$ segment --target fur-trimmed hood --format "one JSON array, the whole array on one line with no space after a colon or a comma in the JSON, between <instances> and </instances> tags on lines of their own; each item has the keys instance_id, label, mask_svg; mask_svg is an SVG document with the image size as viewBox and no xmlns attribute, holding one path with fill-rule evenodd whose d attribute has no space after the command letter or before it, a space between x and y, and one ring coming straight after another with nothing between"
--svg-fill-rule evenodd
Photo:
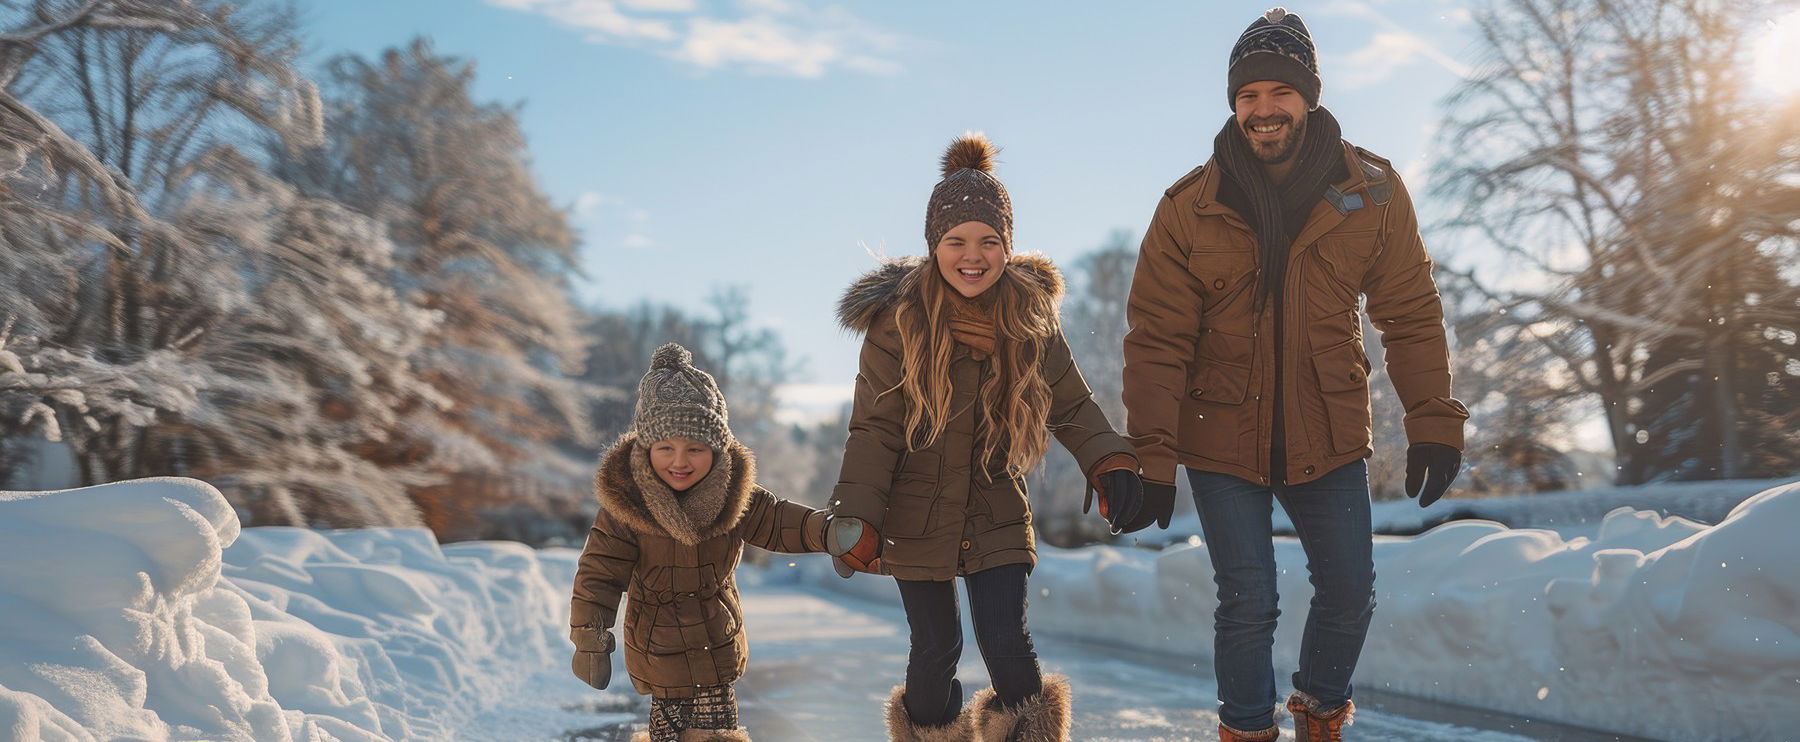
<instances>
[{"instance_id":1,"label":"fur-trimmed hood","mask_svg":"<svg viewBox=\"0 0 1800 742\"><path fill-rule=\"evenodd\" d=\"M853 282L840 300L837 311L838 321L845 329L867 334L881 314L905 301L916 301L919 294L918 281L937 277L927 257L910 256L885 261ZM1049 258L1039 253L1013 253L1008 259L1000 280L989 291L1001 290L1003 283L1017 289L1024 300L1017 310L1045 317L1055 317L1065 291L1065 284L1061 274Z\"/></svg>"},{"instance_id":2,"label":"fur-trimmed hood","mask_svg":"<svg viewBox=\"0 0 1800 742\"><path fill-rule=\"evenodd\" d=\"M624 433L604 456L595 476L595 492L603 510L621 524L642 535L667 536L690 545L727 533L736 527L748 507L755 485L755 461L749 449L733 438L721 456L715 456L713 470L686 492L676 493L658 478L649 463L647 446L641 445L636 431Z\"/></svg>"}]
</instances>

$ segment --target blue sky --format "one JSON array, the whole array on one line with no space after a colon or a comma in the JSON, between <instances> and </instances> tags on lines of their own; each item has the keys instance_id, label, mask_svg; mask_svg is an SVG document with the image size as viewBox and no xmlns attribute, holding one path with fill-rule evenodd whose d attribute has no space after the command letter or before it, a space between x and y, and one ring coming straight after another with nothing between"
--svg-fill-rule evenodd
<instances>
[{"instance_id":1,"label":"blue sky","mask_svg":"<svg viewBox=\"0 0 1800 742\"><path fill-rule=\"evenodd\" d=\"M870 252L901 255L923 252L922 214L943 145L965 130L983 130L1003 148L998 171L1015 200L1016 245L1066 262L1098 246L1117 228L1140 234L1163 188L1209 156L1212 138L1226 117L1225 58L1234 39L1267 2L870 2L839 4L791 0L299 0L313 60L344 52L371 54L421 35L433 38L438 51L476 61L478 96L523 104L522 120L540 180L555 199L569 207L583 236L583 300L615 308L646 299L698 309L712 285L734 283L750 287L753 323L777 329L803 365L795 402L836 397L853 381L858 341L837 330L830 315L841 288L873 264ZM1355 0L1288 7L1306 20L1322 53L1323 103L1339 115L1346 138L1394 160L1421 194L1424 156L1439 117L1437 104L1473 60L1465 4L1437 0Z\"/></svg>"}]
</instances>

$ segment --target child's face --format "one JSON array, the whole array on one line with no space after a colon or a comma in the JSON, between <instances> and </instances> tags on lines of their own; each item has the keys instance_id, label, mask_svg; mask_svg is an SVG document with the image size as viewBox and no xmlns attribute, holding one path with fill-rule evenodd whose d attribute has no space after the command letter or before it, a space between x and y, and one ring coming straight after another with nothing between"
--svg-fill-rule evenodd
<instances>
[{"instance_id":1,"label":"child's face","mask_svg":"<svg viewBox=\"0 0 1800 742\"><path fill-rule=\"evenodd\" d=\"M656 441L651 444L649 454L652 467L661 480L675 491L684 491L704 478L710 471L713 461L713 451L709 446L698 441L678 437Z\"/></svg>"},{"instance_id":2,"label":"child's face","mask_svg":"<svg viewBox=\"0 0 1800 742\"><path fill-rule=\"evenodd\" d=\"M997 283L1005 266L1009 250L995 230L984 222L970 221L958 225L944 233L933 251L940 273L949 284L963 296L972 298L981 294Z\"/></svg>"}]
</instances>

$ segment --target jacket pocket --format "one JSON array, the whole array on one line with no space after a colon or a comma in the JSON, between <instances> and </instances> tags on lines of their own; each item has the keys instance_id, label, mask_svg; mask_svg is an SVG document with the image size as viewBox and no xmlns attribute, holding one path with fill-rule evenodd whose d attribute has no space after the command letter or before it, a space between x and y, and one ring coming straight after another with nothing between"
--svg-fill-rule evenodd
<instances>
[{"instance_id":1,"label":"jacket pocket","mask_svg":"<svg viewBox=\"0 0 1800 742\"><path fill-rule=\"evenodd\" d=\"M1184 450L1204 458L1234 464L1243 464L1241 441L1247 428L1246 421L1256 414L1254 407L1244 405L1249 396L1250 368L1201 357L1197 359L1185 401L1179 434Z\"/></svg>"},{"instance_id":2,"label":"jacket pocket","mask_svg":"<svg viewBox=\"0 0 1800 742\"><path fill-rule=\"evenodd\" d=\"M710 610L706 618L710 647L714 648L726 645L732 641L740 631L742 626L742 616L735 592L721 589L708 602Z\"/></svg>"},{"instance_id":3,"label":"jacket pocket","mask_svg":"<svg viewBox=\"0 0 1800 742\"><path fill-rule=\"evenodd\" d=\"M1361 345L1354 337L1313 354L1312 362L1327 415L1328 437L1333 454L1346 454L1368 446L1371 439L1371 418L1368 385L1369 363Z\"/></svg>"},{"instance_id":4,"label":"jacket pocket","mask_svg":"<svg viewBox=\"0 0 1800 742\"><path fill-rule=\"evenodd\" d=\"M1353 317L1358 309L1364 275L1375 251L1378 234L1373 229L1342 234L1328 234L1320 238L1312 248L1312 260L1305 263L1305 275L1301 276L1308 318L1312 320L1347 314Z\"/></svg>"},{"instance_id":5,"label":"jacket pocket","mask_svg":"<svg viewBox=\"0 0 1800 742\"><path fill-rule=\"evenodd\" d=\"M1249 249L1238 246L1221 246L1216 249L1196 249L1188 255L1188 266L1190 273L1200 282L1202 314L1213 314L1215 309L1231 298L1242 294L1252 282L1251 278L1255 271L1255 254Z\"/></svg>"},{"instance_id":6,"label":"jacket pocket","mask_svg":"<svg viewBox=\"0 0 1800 742\"><path fill-rule=\"evenodd\" d=\"M882 528L883 536L906 537L923 536L929 529L937 498L940 455L926 449L906 454L896 472L887 500L887 511Z\"/></svg>"},{"instance_id":7,"label":"jacket pocket","mask_svg":"<svg viewBox=\"0 0 1800 742\"><path fill-rule=\"evenodd\" d=\"M979 492L991 523L991 527L1010 526L1029 521L1028 498L1024 481L1008 476L996 476L992 483L981 483L977 490Z\"/></svg>"}]
</instances>

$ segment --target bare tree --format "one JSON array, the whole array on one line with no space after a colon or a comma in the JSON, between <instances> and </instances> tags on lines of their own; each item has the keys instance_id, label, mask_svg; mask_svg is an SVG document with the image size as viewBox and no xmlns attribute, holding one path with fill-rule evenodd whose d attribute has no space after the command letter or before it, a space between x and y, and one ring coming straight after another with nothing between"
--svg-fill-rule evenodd
<instances>
[{"instance_id":1,"label":"bare tree","mask_svg":"<svg viewBox=\"0 0 1800 742\"><path fill-rule=\"evenodd\" d=\"M1495 0L1476 13L1476 29L1491 62L1450 98L1438 191L1461 205L1445 231L1463 241L1467 286L1486 300L1486 309L1556 359L1565 384L1598 401L1620 462L1615 478L1623 484L1667 476L1745 476L1745 410L1758 391L1742 389L1744 344L1770 329L1797 325L1793 303L1758 301L1777 285L1749 289L1746 276L1778 276L1783 254L1790 259L1800 200L1793 178L1800 169L1794 119L1744 97L1740 28L1755 8L1748 3L1695 0ZM1682 437L1703 449L1711 467L1672 469L1668 451L1647 441ZM1686 412L1674 419L1655 413L1652 396L1685 383ZM1776 380L1791 390L1791 377Z\"/></svg>"},{"instance_id":2,"label":"bare tree","mask_svg":"<svg viewBox=\"0 0 1800 742\"><path fill-rule=\"evenodd\" d=\"M1127 328L1124 311L1138 252L1128 230L1116 230L1100 247L1067 265L1065 275L1069 288L1062 307L1062 326L1073 356L1097 402L1114 426L1121 426L1124 418L1121 349ZM1094 512L1080 512L1087 490L1086 477L1072 457L1052 452L1030 476L1034 516L1045 542L1068 547L1108 539L1108 525Z\"/></svg>"}]
</instances>

